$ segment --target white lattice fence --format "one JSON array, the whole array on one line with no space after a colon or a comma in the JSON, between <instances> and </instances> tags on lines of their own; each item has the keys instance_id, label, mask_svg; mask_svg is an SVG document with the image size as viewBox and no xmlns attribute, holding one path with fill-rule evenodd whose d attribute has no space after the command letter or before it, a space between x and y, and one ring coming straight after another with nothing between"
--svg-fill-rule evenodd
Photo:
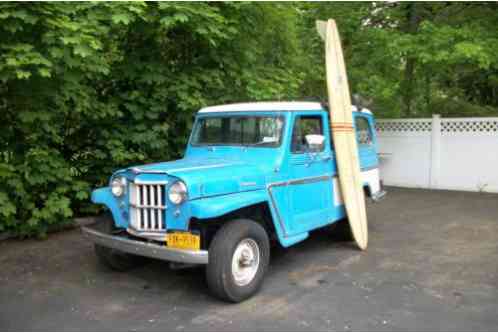
<instances>
[{"instance_id":1,"label":"white lattice fence","mask_svg":"<svg viewBox=\"0 0 498 333\"><path fill-rule=\"evenodd\" d=\"M441 133L465 133L484 134L488 133L498 135L498 118L448 118L444 119L441 119Z\"/></svg>"},{"instance_id":2,"label":"white lattice fence","mask_svg":"<svg viewBox=\"0 0 498 333\"><path fill-rule=\"evenodd\" d=\"M436 115L432 118L418 119L381 119L377 121L377 130L379 141L379 148L381 155L381 167L382 177L386 185L443 189L498 192L498 118L441 118Z\"/></svg>"},{"instance_id":3,"label":"white lattice fence","mask_svg":"<svg viewBox=\"0 0 498 333\"><path fill-rule=\"evenodd\" d=\"M391 119L393 120L378 120L377 124L376 124L378 132L393 132L397 133L402 132L406 133L407 132L413 133L420 132L431 132L431 119L409 119L397 120Z\"/></svg>"}]
</instances>

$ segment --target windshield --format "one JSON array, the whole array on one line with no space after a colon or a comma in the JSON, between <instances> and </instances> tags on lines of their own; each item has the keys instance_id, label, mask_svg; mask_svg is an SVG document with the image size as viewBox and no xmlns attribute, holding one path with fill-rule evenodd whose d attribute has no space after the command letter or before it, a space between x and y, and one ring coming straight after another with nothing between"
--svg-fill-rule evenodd
<instances>
[{"instance_id":1,"label":"windshield","mask_svg":"<svg viewBox=\"0 0 498 333\"><path fill-rule=\"evenodd\" d=\"M199 118L194 129L192 140L192 145L237 145L266 147L276 147L280 145L283 125L283 118L278 116L215 116L209 117Z\"/></svg>"}]
</instances>

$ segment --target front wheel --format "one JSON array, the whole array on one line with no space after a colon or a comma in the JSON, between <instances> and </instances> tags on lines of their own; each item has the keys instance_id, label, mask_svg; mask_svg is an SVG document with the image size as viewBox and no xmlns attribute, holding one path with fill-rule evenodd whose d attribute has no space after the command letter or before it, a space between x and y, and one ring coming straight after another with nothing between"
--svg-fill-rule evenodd
<instances>
[{"instance_id":1,"label":"front wheel","mask_svg":"<svg viewBox=\"0 0 498 333\"><path fill-rule=\"evenodd\" d=\"M235 302L240 302L254 295L260 288L269 263L269 257L270 247L268 235L265 229L259 224L251 220L245 219L237 219L224 224L216 234L209 247L209 262L206 269L206 275L208 284L211 291L215 296L226 301Z\"/></svg>"}]
</instances>

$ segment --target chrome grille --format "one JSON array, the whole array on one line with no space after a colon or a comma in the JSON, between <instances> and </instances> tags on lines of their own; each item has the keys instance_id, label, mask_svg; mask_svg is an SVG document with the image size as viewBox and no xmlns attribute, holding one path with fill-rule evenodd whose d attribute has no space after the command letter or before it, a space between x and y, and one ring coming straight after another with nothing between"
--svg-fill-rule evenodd
<instances>
[{"instance_id":1,"label":"chrome grille","mask_svg":"<svg viewBox=\"0 0 498 333\"><path fill-rule=\"evenodd\" d=\"M166 231L165 211L166 207L165 202L165 184L150 183L130 183L129 188L130 218L130 226L137 231L150 232L161 232Z\"/></svg>"}]
</instances>

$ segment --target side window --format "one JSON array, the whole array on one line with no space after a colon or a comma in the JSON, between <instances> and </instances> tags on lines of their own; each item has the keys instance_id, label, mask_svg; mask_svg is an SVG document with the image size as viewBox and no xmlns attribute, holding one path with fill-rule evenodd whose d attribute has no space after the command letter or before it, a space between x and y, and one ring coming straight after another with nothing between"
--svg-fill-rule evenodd
<instances>
[{"instance_id":1,"label":"side window","mask_svg":"<svg viewBox=\"0 0 498 333\"><path fill-rule=\"evenodd\" d=\"M372 134L371 132L369 123L367 118L360 116L359 116L355 118L355 125L356 131L357 141L359 145L371 145L372 143Z\"/></svg>"},{"instance_id":2,"label":"side window","mask_svg":"<svg viewBox=\"0 0 498 333\"><path fill-rule=\"evenodd\" d=\"M323 130L322 117L318 115L312 116L298 116L295 121L292 135L291 152L296 153L303 153L307 151L307 146L305 136L311 134L324 135ZM319 151L323 151L324 148L322 144L322 149Z\"/></svg>"}]
</instances>

